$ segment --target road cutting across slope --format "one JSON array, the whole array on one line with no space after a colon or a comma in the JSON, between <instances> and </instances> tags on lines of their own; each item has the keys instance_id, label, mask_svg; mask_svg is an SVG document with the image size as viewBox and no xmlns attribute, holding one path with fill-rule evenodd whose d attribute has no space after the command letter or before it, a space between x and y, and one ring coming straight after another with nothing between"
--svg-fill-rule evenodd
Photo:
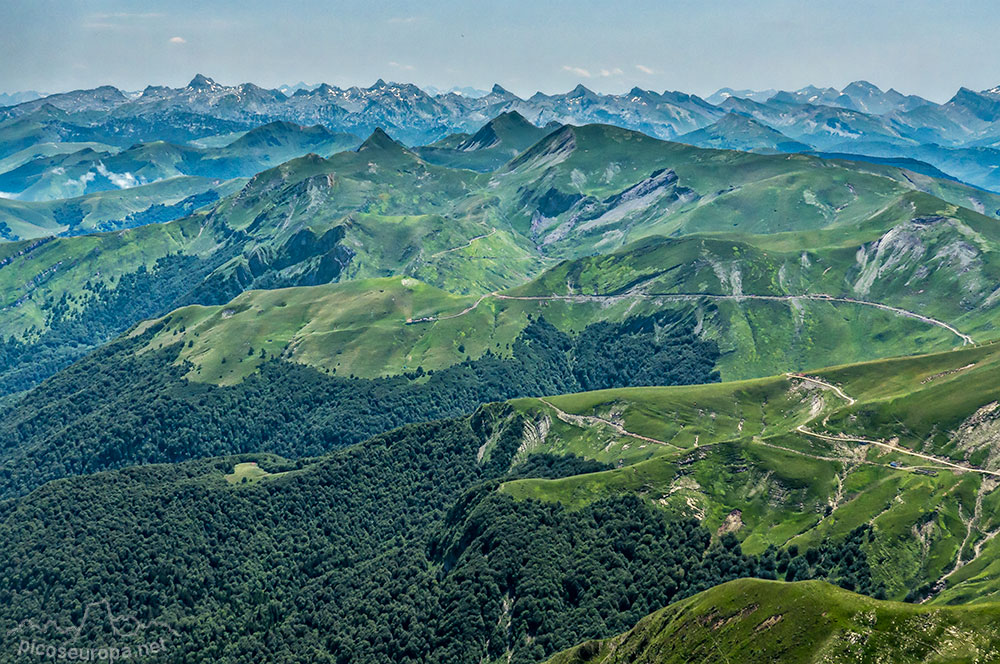
<instances>
[{"instance_id":1,"label":"road cutting across slope","mask_svg":"<svg viewBox=\"0 0 1000 664\"><path fill-rule=\"evenodd\" d=\"M837 297L827 294L771 295L738 294L724 295L705 293L649 293L630 291L625 293L610 295L589 295L581 294L525 296L509 295L496 292L485 294L471 306L456 314L432 316L407 321L408 324L430 322L455 318L466 314L477 308L486 299L491 297L502 300L533 301L604 302L631 298L654 299L665 301L688 302L706 299L716 301L742 301L747 300L787 302L802 300L841 303L871 307L920 321L947 330L961 339L964 345L976 343L973 338L946 322L908 310L876 302L844 297Z\"/></svg>"}]
</instances>

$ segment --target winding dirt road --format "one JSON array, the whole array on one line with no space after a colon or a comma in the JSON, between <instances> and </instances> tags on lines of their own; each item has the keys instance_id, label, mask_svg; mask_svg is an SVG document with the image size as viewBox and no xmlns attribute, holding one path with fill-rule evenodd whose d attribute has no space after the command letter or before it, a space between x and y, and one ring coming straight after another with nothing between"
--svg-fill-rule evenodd
<instances>
[{"instance_id":1,"label":"winding dirt road","mask_svg":"<svg viewBox=\"0 0 1000 664\"><path fill-rule=\"evenodd\" d=\"M1000 478L1000 472L977 468L960 464L934 456L916 452L900 446L878 440L847 436L834 436L818 433L810 430L803 425L799 425L796 429L799 433L809 436L830 441L841 442L853 442L874 445L899 453L919 458L944 466L967 472L973 472Z\"/></svg>"},{"instance_id":2,"label":"winding dirt road","mask_svg":"<svg viewBox=\"0 0 1000 664\"><path fill-rule=\"evenodd\" d=\"M842 435L834 436L813 431L804 424L797 426L795 430L802 434L816 438L836 442L852 442L873 445L899 453L929 461L935 464L969 472L973 472L1000 478L1000 472L983 469L957 463L943 458L914 451L898 445L879 440ZM832 391L840 398L846 401L848 406L855 404L857 400L847 394L839 387L820 379L799 374L789 373L789 377L815 384Z\"/></svg>"},{"instance_id":3,"label":"winding dirt road","mask_svg":"<svg viewBox=\"0 0 1000 664\"><path fill-rule=\"evenodd\" d=\"M481 297L476 303L459 313L445 316L431 316L413 320L407 323L431 322L454 318L471 312L485 299L491 297L502 300L541 301L596 302L635 298L682 302L703 300L722 301L737 301L750 300L786 302L803 300L842 303L875 308L913 319L945 329L960 338L964 345L975 343L974 339L948 323L918 313L884 304L852 298L836 297L826 294L778 295L760 295L744 294L722 295L706 293L650 293L630 292L614 295L586 295L580 294L566 295L516 296L492 292Z\"/></svg>"},{"instance_id":4,"label":"winding dirt road","mask_svg":"<svg viewBox=\"0 0 1000 664\"><path fill-rule=\"evenodd\" d=\"M966 472L972 472L1000 478L1000 472L965 465L943 458L914 451L898 445L880 440L843 435L830 435L813 431L804 424L796 426L795 431L803 435L833 442L846 443L857 443L877 446L894 452L928 461L939 467L946 467ZM668 442L631 432L618 423L601 417L569 413L559 408L547 399L539 397L539 401L555 411L558 419L577 426L592 426L599 425L609 427L621 436L626 436L652 443L670 447L679 451L687 451L687 449ZM833 392L849 406L858 402L838 386L818 378L788 372L789 378L811 383ZM813 458L832 461L842 461L837 459L771 444L755 438L754 443ZM913 470L917 467L899 466L900 470ZM820 416L818 414L807 420L807 424Z\"/></svg>"},{"instance_id":5,"label":"winding dirt road","mask_svg":"<svg viewBox=\"0 0 1000 664\"><path fill-rule=\"evenodd\" d=\"M786 373L786 376L791 377L818 385L834 392L837 396L846 401L849 406L855 404L856 400L848 395L839 387L835 385L819 379L796 373Z\"/></svg>"},{"instance_id":6,"label":"winding dirt road","mask_svg":"<svg viewBox=\"0 0 1000 664\"><path fill-rule=\"evenodd\" d=\"M564 411L553 404L545 398L539 398L540 401L553 409L556 413L558 418L566 422L577 426L586 425L590 426L597 425L603 425L613 429L620 435L634 438L656 444L670 447L679 451L686 451L685 448L680 447L671 443L642 435L630 432L621 425L610 420L594 416L587 416L574 414Z\"/></svg>"},{"instance_id":7,"label":"winding dirt road","mask_svg":"<svg viewBox=\"0 0 1000 664\"><path fill-rule=\"evenodd\" d=\"M447 249L431 254L431 258L437 258L446 254L469 247L478 240L484 239L493 235L498 231L495 227L488 233L476 236L470 239L465 243L461 245Z\"/></svg>"}]
</instances>

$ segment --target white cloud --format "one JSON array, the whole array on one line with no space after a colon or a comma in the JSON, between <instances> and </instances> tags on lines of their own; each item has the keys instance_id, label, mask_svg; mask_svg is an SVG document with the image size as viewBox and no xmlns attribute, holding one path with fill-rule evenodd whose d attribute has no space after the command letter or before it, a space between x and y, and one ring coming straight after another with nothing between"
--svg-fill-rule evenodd
<instances>
[{"instance_id":1,"label":"white cloud","mask_svg":"<svg viewBox=\"0 0 1000 664\"><path fill-rule=\"evenodd\" d=\"M563 71L569 72L581 77L587 78L591 78L593 76L589 70L579 67L575 67L567 65L562 66Z\"/></svg>"},{"instance_id":2,"label":"white cloud","mask_svg":"<svg viewBox=\"0 0 1000 664\"><path fill-rule=\"evenodd\" d=\"M387 22L391 24L411 24L417 22L419 19L415 16L402 16L400 17L395 17L389 18Z\"/></svg>"},{"instance_id":3,"label":"white cloud","mask_svg":"<svg viewBox=\"0 0 1000 664\"><path fill-rule=\"evenodd\" d=\"M600 72L600 76L603 77L619 76L624 73L622 69L618 68L612 69L602 69Z\"/></svg>"},{"instance_id":4,"label":"white cloud","mask_svg":"<svg viewBox=\"0 0 1000 664\"><path fill-rule=\"evenodd\" d=\"M643 73L651 75L657 73L653 68L640 64L636 64L635 67L638 70Z\"/></svg>"},{"instance_id":5,"label":"white cloud","mask_svg":"<svg viewBox=\"0 0 1000 664\"><path fill-rule=\"evenodd\" d=\"M412 65L406 64L402 64L395 61L391 61L387 63L389 66L407 71L412 71L416 68Z\"/></svg>"},{"instance_id":6,"label":"white cloud","mask_svg":"<svg viewBox=\"0 0 1000 664\"><path fill-rule=\"evenodd\" d=\"M96 168L99 174L109 180L112 184L120 189L130 188L141 184L131 173L118 174L109 170L102 162L98 162ZM93 175L91 172L87 174Z\"/></svg>"},{"instance_id":7,"label":"white cloud","mask_svg":"<svg viewBox=\"0 0 1000 664\"><path fill-rule=\"evenodd\" d=\"M179 36L174 36L176 37L171 37L168 41L172 44L182 44L187 43L185 39Z\"/></svg>"},{"instance_id":8,"label":"white cloud","mask_svg":"<svg viewBox=\"0 0 1000 664\"><path fill-rule=\"evenodd\" d=\"M66 186L77 186L82 188L80 189L85 189L86 185L96 179L96 174L89 170L77 179L68 179L65 183Z\"/></svg>"}]
</instances>

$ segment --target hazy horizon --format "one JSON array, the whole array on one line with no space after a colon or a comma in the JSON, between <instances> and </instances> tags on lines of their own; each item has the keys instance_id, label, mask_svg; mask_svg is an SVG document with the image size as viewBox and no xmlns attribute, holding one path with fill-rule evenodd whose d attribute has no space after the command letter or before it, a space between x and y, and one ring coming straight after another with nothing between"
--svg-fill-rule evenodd
<instances>
[{"instance_id":1,"label":"hazy horizon","mask_svg":"<svg viewBox=\"0 0 1000 664\"><path fill-rule=\"evenodd\" d=\"M49 93L108 85L135 91L150 85L183 86L198 72L226 85L248 82L271 88L303 82L368 87L379 78L437 88L470 87L488 90L495 82L524 98L538 91L550 94L568 91L580 82L598 93L621 93L630 89L677 90L707 96L720 88L796 89L809 85L839 88L856 79L942 102L963 86L979 90L1000 84L1000 74L990 65L1000 57L1000 46L992 36L1000 22L1000 8L983 0L962 0L945 4L924 0L906 3L905 11L858 1L802 3L780 0L752 4L729 0L708 3L627 1L610 6L593 1L533 3L514 1L501 7L476 7L450 0L436 0L415 8L408 3L303 0L278 6L260 1L200 3L184 0L167 4L150 0L40 0L29 4L0 0L6 19L0 27L0 90L10 93L31 90Z\"/></svg>"}]
</instances>

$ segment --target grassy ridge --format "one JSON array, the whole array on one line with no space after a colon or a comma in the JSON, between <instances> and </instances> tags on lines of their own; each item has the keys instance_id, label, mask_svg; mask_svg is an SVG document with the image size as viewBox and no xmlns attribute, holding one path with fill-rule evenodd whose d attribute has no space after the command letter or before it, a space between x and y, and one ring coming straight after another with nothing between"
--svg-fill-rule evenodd
<instances>
[{"instance_id":1,"label":"grassy ridge","mask_svg":"<svg viewBox=\"0 0 1000 664\"><path fill-rule=\"evenodd\" d=\"M209 255L223 239L210 228L203 228L203 217L195 216L180 221L161 225L144 226L123 231L41 241L28 241L0 244L0 260L9 259L7 263L0 265L0 313L0 336L19 335L29 328L42 329L46 327L46 306L64 297L77 297L88 280L114 287L121 276L142 267L149 268L161 257L182 251L196 255ZM79 308L88 306L84 300L73 305Z\"/></svg>"},{"instance_id":2,"label":"grassy ridge","mask_svg":"<svg viewBox=\"0 0 1000 664\"><path fill-rule=\"evenodd\" d=\"M947 602L1000 596L1000 569L993 563L998 557L998 476L963 469L997 470L996 410L1000 352L994 344L933 355L881 361L816 372L857 402L852 404L827 387L792 376L702 386L613 390L513 402L534 427L521 453L569 453L618 466L613 470L559 479L528 479L506 482L501 490L517 498L558 502L577 509L598 500L629 494L639 495L677 514L697 517L719 532L735 531L747 552L761 552L769 546L813 546L869 523L875 528L869 553L877 578L900 600L913 589ZM877 441L880 445L841 439L841 435Z\"/></svg>"},{"instance_id":3,"label":"grassy ridge","mask_svg":"<svg viewBox=\"0 0 1000 664\"><path fill-rule=\"evenodd\" d=\"M612 639L587 642L552 658L547 664L658 664L732 661L789 664L820 662L889 661L900 664L990 661L1000 646L1000 633L996 626L1000 605L978 605L973 607L935 608L875 600L850 593L820 581L785 583L745 579L727 583L671 605L641 620L632 630Z\"/></svg>"},{"instance_id":4,"label":"grassy ridge","mask_svg":"<svg viewBox=\"0 0 1000 664\"><path fill-rule=\"evenodd\" d=\"M756 239L711 237L649 238L614 253L561 262L528 284L484 298L457 299L443 291L428 290L419 314L401 305L358 309L351 304L359 298L378 297L363 290L389 291L386 302L410 297L399 279L286 291L280 300L297 312L273 306L277 300L266 293L250 293L199 317L199 331L183 338L193 349L182 357L196 361L203 354L212 366L223 356L259 348L315 366L361 376L394 374L419 367L439 369L489 350L503 353L531 315L539 315L570 332L591 323L672 308L698 320L700 335L715 340L723 352L719 370L727 380L953 347L963 340L944 326L864 304L879 303L929 316L986 339L995 336L993 284L1000 280L1000 265L995 262L993 223L972 212L951 210L953 217L927 215L928 221L894 227L858 249L860 230L849 237L804 235L794 243L810 249L790 251ZM427 231L450 226L444 219L363 217L351 222L358 231L379 240L357 244L358 257L347 269L353 279L372 275L374 264L391 265L453 291L481 290L535 267L515 236L496 229L448 249L437 248L461 238ZM206 365L199 379L215 382L240 380L257 366L252 361L220 370ZM158 343L177 340L187 326L187 313L176 314ZM379 336L379 347L393 348L390 354L371 354L361 347L362 331ZM486 252L509 272L481 272ZM222 316L221 311L253 309L253 324L246 315ZM318 320L308 328L294 321L308 316ZM417 255L404 253L415 244L426 245ZM404 326L407 318L424 319L418 326ZM363 254L372 247L380 247L380 255ZM821 238L834 246L809 245ZM824 300L819 295L860 302ZM247 347L237 351L237 338Z\"/></svg>"},{"instance_id":5,"label":"grassy ridge","mask_svg":"<svg viewBox=\"0 0 1000 664\"><path fill-rule=\"evenodd\" d=\"M995 210L996 196L963 185L924 178L917 181L899 169L843 162L833 162L801 155L763 155L696 148L680 144L666 143L638 133L602 125L568 127L543 139L494 176L500 190L523 190L530 182L541 194L547 186L564 193L574 193L600 202L667 167L678 176L678 196L647 197L646 203L587 224L580 205L540 221L530 205L511 218L514 226L526 234L533 233L563 256L586 249L608 251L646 236L716 232L770 234L859 225L893 207L895 203L915 192L924 192L961 207Z\"/></svg>"},{"instance_id":6,"label":"grassy ridge","mask_svg":"<svg viewBox=\"0 0 1000 664\"><path fill-rule=\"evenodd\" d=\"M889 312L851 304L810 301L795 303L766 301L680 302L664 298L612 298L608 301L536 300L503 299L492 296L457 296L406 276L309 287L246 292L225 305L184 308L164 317L165 328L150 342L152 347L181 341L185 346L178 359L191 361L195 367L189 377L198 381L230 384L243 379L273 355L344 375L368 377L397 374L422 367L426 370L440 369L487 352L509 355L511 343L532 317L541 316L566 332L577 332L593 322L610 321L667 310L701 323L701 336L717 341L724 352L719 365L725 380L765 374L786 368L804 369L845 360L861 360L931 348L947 349L962 341L946 330ZM244 360L235 366L231 361L233 357ZM224 367L220 364L223 357L231 358ZM407 320L431 319L410 324Z\"/></svg>"}]
</instances>

